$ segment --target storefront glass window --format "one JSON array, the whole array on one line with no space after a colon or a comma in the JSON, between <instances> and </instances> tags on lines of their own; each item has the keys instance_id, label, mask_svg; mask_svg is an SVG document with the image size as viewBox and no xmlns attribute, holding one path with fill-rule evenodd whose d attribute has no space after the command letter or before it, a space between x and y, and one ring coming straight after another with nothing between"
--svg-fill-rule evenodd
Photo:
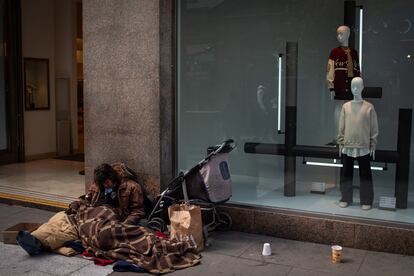
<instances>
[{"instance_id":1,"label":"storefront glass window","mask_svg":"<svg viewBox=\"0 0 414 276\"><path fill-rule=\"evenodd\" d=\"M412 75L414 71L414 2L401 0L392 1L364 0L358 2L339 0L312 1L268 0L177 0L178 94L178 162L180 170L187 170L205 156L207 147L232 137L239 147L230 156L230 167L233 183L233 195L231 202L250 205L258 205L320 213L408 223L414 223L414 189L413 184L414 162L411 158L414 148L411 130L414 95L412 91ZM337 28L346 22L351 25L349 45L355 49L361 64L361 75L365 88L364 96L369 95L365 100L372 104L376 112L379 132L375 158L372 162L373 200L371 210L361 210L360 188L359 173L365 169L353 169L353 203L346 208L340 208L341 190L341 159L335 155L340 150L334 143L337 136L340 113L344 101L333 99L327 83L327 66L331 51L340 45L337 39ZM297 86L292 88L289 72L292 66ZM396 199L396 212L382 209L393 205ZM369 154L369 145L366 149L361 155ZM347 75L346 80L355 77Z\"/></svg>"}]
</instances>

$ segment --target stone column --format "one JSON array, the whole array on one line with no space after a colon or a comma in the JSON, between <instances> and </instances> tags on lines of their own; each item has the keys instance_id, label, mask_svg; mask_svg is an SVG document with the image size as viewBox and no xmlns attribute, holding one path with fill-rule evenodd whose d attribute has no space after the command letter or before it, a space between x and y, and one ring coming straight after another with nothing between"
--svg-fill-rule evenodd
<instances>
[{"instance_id":1,"label":"stone column","mask_svg":"<svg viewBox=\"0 0 414 276\"><path fill-rule=\"evenodd\" d=\"M161 178L170 178L173 172L172 152L173 148L173 100L171 66L171 29L172 20L166 21L165 17L172 18L172 0L83 0L84 65L85 161L86 179L87 183L92 179L93 168L103 162L110 163L120 161L124 162L138 173L148 191L155 195L159 192Z\"/></svg>"}]
</instances>

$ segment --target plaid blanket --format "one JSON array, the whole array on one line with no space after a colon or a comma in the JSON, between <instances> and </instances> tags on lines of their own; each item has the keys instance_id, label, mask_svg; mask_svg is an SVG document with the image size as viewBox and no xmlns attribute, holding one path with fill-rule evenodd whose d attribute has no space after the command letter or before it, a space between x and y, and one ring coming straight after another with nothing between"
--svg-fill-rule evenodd
<instances>
[{"instance_id":1,"label":"plaid blanket","mask_svg":"<svg viewBox=\"0 0 414 276\"><path fill-rule=\"evenodd\" d=\"M193 244L189 242L178 242L165 240L157 237L146 228L139 226L125 224L119 221L117 216L111 208L105 206L93 207L81 206L77 213L69 216L70 221L74 224L77 229L82 242L84 246L94 251L97 256L101 256L106 258L126 260L139 266L154 274L168 273L178 269L189 267L199 263L201 256L197 254Z\"/></svg>"}]
</instances>

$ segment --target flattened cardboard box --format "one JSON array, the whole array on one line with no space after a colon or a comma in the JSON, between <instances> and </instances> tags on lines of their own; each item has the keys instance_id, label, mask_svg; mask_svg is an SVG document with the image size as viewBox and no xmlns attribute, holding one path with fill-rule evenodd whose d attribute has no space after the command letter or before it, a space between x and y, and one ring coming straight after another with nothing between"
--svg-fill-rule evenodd
<instances>
[{"instance_id":1,"label":"flattened cardboard box","mask_svg":"<svg viewBox=\"0 0 414 276\"><path fill-rule=\"evenodd\" d=\"M4 230L3 231L3 242L6 244L17 244L16 239L17 233L21 230L26 230L30 232L32 232L38 228L41 224L42 223L29 223L23 222L25 223L19 223L8 228Z\"/></svg>"}]
</instances>

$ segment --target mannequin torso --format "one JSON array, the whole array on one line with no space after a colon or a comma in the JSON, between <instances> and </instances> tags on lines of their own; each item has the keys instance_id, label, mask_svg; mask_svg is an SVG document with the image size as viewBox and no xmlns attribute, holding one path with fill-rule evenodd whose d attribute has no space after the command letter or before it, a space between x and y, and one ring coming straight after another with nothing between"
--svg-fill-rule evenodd
<instances>
[{"instance_id":1,"label":"mannequin torso","mask_svg":"<svg viewBox=\"0 0 414 276\"><path fill-rule=\"evenodd\" d=\"M327 69L327 78L328 87L331 92L335 92L335 99L344 100L349 100L353 98L350 92L350 82L353 77L359 77L360 73L358 55L355 49L349 47L348 42L350 33L350 29L346 26L340 26L337 30L337 39L340 45L332 50L329 57Z\"/></svg>"},{"instance_id":2,"label":"mannequin torso","mask_svg":"<svg viewBox=\"0 0 414 276\"><path fill-rule=\"evenodd\" d=\"M378 131L378 126L376 113L372 104L362 99L361 93L364 87L362 78L357 77L352 80L351 87L353 96L353 100L348 102L343 105L340 117L339 127L338 142L340 145L340 152L351 157L357 157L366 155L370 153L373 155L377 141Z\"/></svg>"}]
</instances>

